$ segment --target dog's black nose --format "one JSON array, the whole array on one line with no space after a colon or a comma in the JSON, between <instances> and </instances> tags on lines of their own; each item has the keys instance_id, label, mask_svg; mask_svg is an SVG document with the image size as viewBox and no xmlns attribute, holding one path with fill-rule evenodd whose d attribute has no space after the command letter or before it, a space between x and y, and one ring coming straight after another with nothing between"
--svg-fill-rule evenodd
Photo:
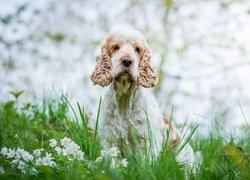
<instances>
[{"instance_id":1,"label":"dog's black nose","mask_svg":"<svg viewBox=\"0 0 250 180\"><path fill-rule=\"evenodd\" d=\"M122 58L121 60L122 64L126 67L128 67L132 64L132 60L128 58Z\"/></svg>"}]
</instances>

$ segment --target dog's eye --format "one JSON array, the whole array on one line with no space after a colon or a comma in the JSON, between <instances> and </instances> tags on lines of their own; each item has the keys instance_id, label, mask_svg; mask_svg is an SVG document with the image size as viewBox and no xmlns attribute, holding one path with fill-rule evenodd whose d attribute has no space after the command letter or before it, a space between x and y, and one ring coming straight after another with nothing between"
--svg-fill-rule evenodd
<instances>
[{"instance_id":1,"label":"dog's eye","mask_svg":"<svg viewBox=\"0 0 250 180\"><path fill-rule=\"evenodd\" d=\"M112 48L113 51L116 51L120 49L121 48L117 45L114 45Z\"/></svg>"},{"instance_id":2,"label":"dog's eye","mask_svg":"<svg viewBox=\"0 0 250 180\"><path fill-rule=\"evenodd\" d=\"M135 50L138 54L139 53L141 52L141 49L138 47L136 47Z\"/></svg>"}]
</instances>

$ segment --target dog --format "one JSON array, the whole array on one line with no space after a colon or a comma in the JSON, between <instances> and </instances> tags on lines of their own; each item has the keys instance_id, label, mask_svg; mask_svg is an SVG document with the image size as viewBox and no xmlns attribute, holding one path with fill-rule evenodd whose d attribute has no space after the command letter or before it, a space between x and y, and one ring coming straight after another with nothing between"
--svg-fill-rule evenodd
<instances>
[{"instance_id":1,"label":"dog","mask_svg":"<svg viewBox=\"0 0 250 180\"><path fill-rule=\"evenodd\" d=\"M131 129L133 129L140 146L145 147L145 140L148 147L151 142L153 154L157 156L161 153L164 142L168 139L169 142L175 149L180 142L180 134L171 122L166 118L162 114L155 98L152 94L149 89L153 87L157 84L157 76L151 60L152 54L144 36L139 31L131 29L126 30L117 30L112 32L107 38L101 49L101 54L97 56L95 69L90 77L94 85L99 85L103 87L109 86L104 98L101 109L101 117L99 125L99 132L103 141L104 148L108 148L113 145L118 145L122 142L127 146L133 146L133 138L131 134ZM176 158L178 162L185 162L192 168L195 162L195 155L190 145L186 144Z\"/></svg>"}]
</instances>

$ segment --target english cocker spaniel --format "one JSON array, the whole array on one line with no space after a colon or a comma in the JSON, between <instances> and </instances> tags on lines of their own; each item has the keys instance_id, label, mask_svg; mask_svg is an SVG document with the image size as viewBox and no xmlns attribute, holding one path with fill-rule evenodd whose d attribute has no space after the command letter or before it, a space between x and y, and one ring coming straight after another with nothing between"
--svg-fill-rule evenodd
<instances>
[{"instance_id":1,"label":"english cocker spaniel","mask_svg":"<svg viewBox=\"0 0 250 180\"><path fill-rule=\"evenodd\" d=\"M155 97L150 93L148 88L151 88L155 86L157 82L157 75L153 67L151 60L151 51L143 35L138 30L116 30L108 36L104 45L102 46L101 53L97 58L97 63L94 71L91 76L91 79L94 85L99 85L103 87L110 86L104 98L102 105L101 117L99 127L99 132L103 141L104 147L107 148L114 144L118 146L122 142L125 146L132 147L134 146L134 139L138 139L139 146L146 147L152 147L152 151L156 156L159 155L166 140L175 148L180 143L180 135L175 127L164 117L159 108ZM177 156L176 158L178 162L186 162L192 168L195 161L195 156L193 150L189 144L186 145Z\"/></svg>"}]
</instances>

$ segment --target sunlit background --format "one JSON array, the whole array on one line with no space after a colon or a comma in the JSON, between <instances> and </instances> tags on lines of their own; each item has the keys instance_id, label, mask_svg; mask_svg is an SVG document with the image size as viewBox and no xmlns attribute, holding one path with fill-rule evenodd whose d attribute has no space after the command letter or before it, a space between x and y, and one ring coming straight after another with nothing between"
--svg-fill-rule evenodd
<instances>
[{"instance_id":1,"label":"sunlit background","mask_svg":"<svg viewBox=\"0 0 250 180\"><path fill-rule=\"evenodd\" d=\"M24 91L22 102L46 96L55 96L63 93L68 95L73 102L78 101L85 105L88 111L96 114L99 98L106 90L92 85L89 77L95 65L95 58L98 54L107 34L115 27L130 27L140 30L145 36L153 52L153 62L158 72L159 78L159 84L154 90L163 113L170 117L173 108L173 118L178 126L186 122L200 125L199 129L204 132L213 129L216 124L235 134L249 124L250 108L250 0L244 0L123 0L119 1L115 0L42 0L38 1L30 0L0 0L0 101L4 101L10 98L10 91Z\"/></svg>"}]
</instances>

